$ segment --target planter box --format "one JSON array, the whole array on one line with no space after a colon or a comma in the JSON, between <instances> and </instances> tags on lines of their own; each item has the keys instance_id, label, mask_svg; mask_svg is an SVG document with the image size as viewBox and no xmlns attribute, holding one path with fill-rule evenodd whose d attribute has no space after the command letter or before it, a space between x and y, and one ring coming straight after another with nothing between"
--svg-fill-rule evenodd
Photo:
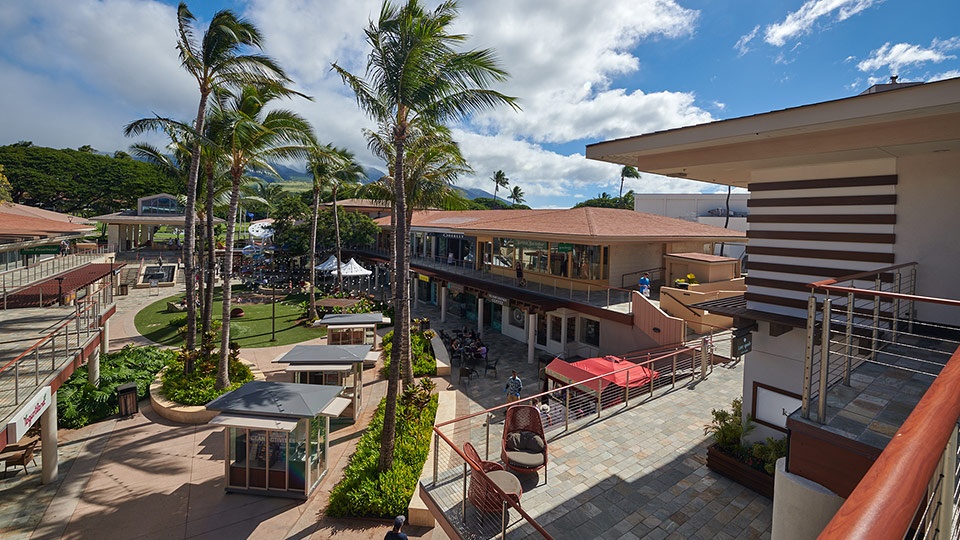
<instances>
[{"instance_id":1,"label":"planter box","mask_svg":"<svg viewBox=\"0 0 960 540\"><path fill-rule=\"evenodd\" d=\"M707 467L711 470L736 482L772 500L774 489L774 477L756 469L723 452L716 445L708 446L707 458Z\"/></svg>"}]
</instances>

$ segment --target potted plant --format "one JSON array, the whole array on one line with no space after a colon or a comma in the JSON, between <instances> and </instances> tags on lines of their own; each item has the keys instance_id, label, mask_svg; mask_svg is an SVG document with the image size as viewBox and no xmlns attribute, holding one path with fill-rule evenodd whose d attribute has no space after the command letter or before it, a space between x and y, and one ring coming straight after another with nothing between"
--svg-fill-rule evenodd
<instances>
[{"instance_id":1,"label":"potted plant","mask_svg":"<svg viewBox=\"0 0 960 540\"><path fill-rule=\"evenodd\" d=\"M731 404L731 410L719 409L712 410L713 422L705 426L704 433L713 436L715 443L708 447L707 460L708 468L769 498L773 497L774 472L776 460L786 454L786 437L777 440L769 436L765 442L758 442L749 447L743 444L742 440L754 427L750 420L743 422L742 411L742 398L735 398Z\"/></svg>"}]
</instances>

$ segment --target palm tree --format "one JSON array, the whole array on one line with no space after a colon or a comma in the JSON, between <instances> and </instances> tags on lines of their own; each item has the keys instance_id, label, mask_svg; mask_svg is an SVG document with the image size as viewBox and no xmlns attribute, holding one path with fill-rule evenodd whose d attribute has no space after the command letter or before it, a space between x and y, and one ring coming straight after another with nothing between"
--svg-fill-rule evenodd
<instances>
[{"instance_id":1,"label":"palm tree","mask_svg":"<svg viewBox=\"0 0 960 540\"><path fill-rule=\"evenodd\" d=\"M392 145L395 149L394 162L395 215L405 216L407 212L404 171L404 148L411 124L417 121L439 125L451 120L466 119L471 113L501 104L514 106L514 99L489 89L490 83L505 80L507 73L498 67L493 51L487 50L460 51L459 46L467 40L465 35L449 33L448 28L455 20L458 8L454 0L443 1L433 12L425 10L417 0L409 0L401 8L388 1L383 3L378 21L371 21L365 32L370 47L365 80L348 72L335 63L333 68L354 92L360 107L389 130ZM409 242L405 220L398 218L394 236L396 255L394 265L396 323L386 401L378 467L382 473L392 466L396 428L396 408L399 385L399 365L410 355Z\"/></svg>"},{"instance_id":2,"label":"palm tree","mask_svg":"<svg viewBox=\"0 0 960 540\"><path fill-rule=\"evenodd\" d=\"M505 189L509 186L509 180L505 173L501 170L497 170L491 178L495 184L494 200L497 201L497 192L501 187Z\"/></svg>"},{"instance_id":3,"label":"palm tree","mask_svg":"<svg viewBox=\"0 0 960 540\"><path fill-rule=\"evenodd\" d=\"M307 148L314 143L312 129L308 122L297 114L287 110L277 109L267 111L265 107L272 100L296 93L275 83L243 86L240 92L226 107L216 106L210 122L211 137L221 146L228 164L231 186L228 216L226 223L226 254L223 265L221 349L216 386L219 390L229 386L228 360L230 339L231 281L233 273L233 262L232 249L241 183L248 170L262 171L277 177L279 176L268 163L268 159L307 158Z\"/></svg>"},{"instance_id":4,"label":"palm tree","mask_svg":"<svg viewBox=\"0 0 960 540\"><path fill-rule=\"evenodd\" d=\"M508 198L512 200L514 205L520 204L524 202L524 193L519 186L514 186Z\"/></svg>"},{"instance_id":5,"label":"palm tree","mask_svg":"<svg viewBox=\"0 0 960 540\"><path fill-rule=\"evenodd\" d=\"M260 54L241 54L242 50L248 47L260 49L262 40L260 33L254 25L226 10L219 11L213 17L201 40L197 40L194 31L195 18L185 3L181 2L177 10L178 33L177 47L182 66L197 82L200 96L193 128L197 134L203 133L209 96L218 88L226 88L259 81L289 82L282 69L269 58ZM186 191L183 258L186 285L187 326L185 349L194 350L196 337L195 272L194 262L197 182L199 176L201 137L194 137Z\"/></svg>"},{"instance_id":6,"label":"palm tree","mask_svg":"<svg viewBox=\"0 0 960 540\"><path fill-rule=\"evenodd\" d=\"M640 175L638 171L635 167L627 165L622 167L620 177L620 184L619 197L623 197L623 187L625 178L640 178Z\"/></svg>"}]
</instances>

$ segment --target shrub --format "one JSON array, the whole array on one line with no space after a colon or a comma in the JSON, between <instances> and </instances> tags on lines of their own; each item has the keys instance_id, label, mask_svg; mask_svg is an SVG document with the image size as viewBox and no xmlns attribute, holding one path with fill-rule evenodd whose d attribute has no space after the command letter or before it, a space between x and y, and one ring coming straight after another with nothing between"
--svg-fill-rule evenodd
<instances>
[{"instance_id":1,"label":"shrub","mask_svg":"<svg viewBox=\"0 0 960 540\"><path fill-rule=\"evenodd\" d=\"M423 332L411 332L411 350L413 365L413 377L436 376L436 360L431 347L430 340L435 334L430 330ZM381 341L383 348L384 362L384 366L381 370L381 375L386 377L389 369L391 356L392 346L393 330L384 335Z\"/></svg>"},{"instance_id":2,"label":"shrub","mask_svg":"<svg viewBox=\"0 0 960 540\"><path fill-rule=\"evenodd\" d=\"M704 435L712 435L718 447L722 449L731 451L740 448L742 437L752 430L754 426L748 421L745 428L742 419L742 398L738 397L731 402L731 411L723 409L713 409L711 413L713 417L711 424L705 426Z\"/></svg>"},{"instance_id":3,"label":"shrub","mask_svg":"<svg viewBox=\"0 0 960 540\"><path fill-rule=\"evenodd\" d=\"M182 405L205 405L225 393L238 388L244 384L253 380L253 375L249 367L239 361L239 349L234 342L230 344L228 371L231 383L227 388L218 391L215 387L219 357L219 352L211 348L211 334L207 334L199 351L179 351L174 358L169 361L162 376L163 392L168 399ZM194 357L194 371L188 375L184 371L184 364L188 354Z\"/></svg>"},{"instance_id":4,"label":"shrub","mask_svg":"<svg viewBox=\"0 0 960 540\"><path fill-rule=\"evenodd\" d=\"M157 373L175 355L174 351L161 349L155 346L139 347L128 345L119 351L102 355L100 359L100 375L99 388L88 383L88 365L80 366L57 392L58 426L62 428L76 429L118 413L118 403L116 393L117 386L130 382L136 382L137 386L138 399L143 399L148 395L150 385Z\"/></svg>"},{"instance_id":5,"label":"shrub","mask_svg":"<svg viewBox=\"0 0 960 540\"><path fill-rule=\"evenodd\" d=\"M415 489L427 456L438 404L438 396L430 395L435 385L428 379L422 379L419 384L408 387L398 402L398 418L393 468L381 475L377 470L383 421L385 400L381 401L367 429L358 442L357 447L346 468L342 480L331 490L327 512L333 517L390 517L406 513L407 507Z\"/></svg>"},{"instance_id":6,"label":"shrub","mask_svg":"<svg viewBox=\"0 0 960 540\"><path fill-rule=\"evenodd\" d=\"M761 460L763 469L768 474L773 475L775 472L777 459L785 457L787 453L787 438L774 439L773 437L767 437L765 443L758 442L754 444L751 450L752 456Z\"/></svg>"}]
</instances>

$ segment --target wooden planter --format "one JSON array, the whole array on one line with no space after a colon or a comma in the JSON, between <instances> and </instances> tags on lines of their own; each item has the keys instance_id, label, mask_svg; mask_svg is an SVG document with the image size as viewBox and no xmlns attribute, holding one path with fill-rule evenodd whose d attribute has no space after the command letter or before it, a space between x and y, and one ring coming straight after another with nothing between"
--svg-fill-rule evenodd
<instances>
[{"instance_id":1,"label":"wooden planter","mask_svg":"<svg viewBox=\"0 0 960 540\"><path fill-rule=\"evenodd\" d=\"M709 469L722 475L772 500L774 489L774 477L756 469L723 452L715 444L708 447L707 458L707 465Z\"/></svg>"}]
</instances>

